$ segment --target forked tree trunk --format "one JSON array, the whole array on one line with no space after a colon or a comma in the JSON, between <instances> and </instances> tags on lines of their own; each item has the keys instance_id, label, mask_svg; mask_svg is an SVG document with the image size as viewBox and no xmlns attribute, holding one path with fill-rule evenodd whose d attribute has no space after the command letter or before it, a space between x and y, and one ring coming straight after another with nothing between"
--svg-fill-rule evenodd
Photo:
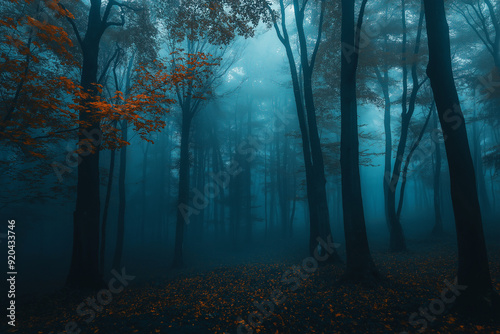
<instances>
[{"instance_id":1,"label":"forked tree trunk","mask_svg":"<svg viewBox=\"0 0 500 334\"><path fill-rule=\"evenodd\" d=\"M406 13L405 0L402 0L403 43L402 55L403 69L403 87L402 110L402 115L401 136L398 146L391 179L389 186L388 203L388 209L390 229L390 250L394 252L406 251L406 243L400 219L397 213L396 198L396 193L397 187L401 173L401 168L404 160L404 156L406 148L410 123L416 106L417 95L421 85L418 80L417 65L417 60L420 48L421 39L424 15L423 6L421 8L415 45L413 53L414 58L411 69L413 87L407 107L407 83L408 77L406 49Z\"/></svg>"},{"instance_id":2,"label":"forked tree trunk","mask_svg":"<svg viewBox=\"0 0 500 334\"><path fill-rule=\"evenodd\" d=\"M306 189L308 202L310 231L309 242L309 251L312 256L316 252L320 245L318 238L325 240L331 235L328 206L326 192L326 182L322 152L317 127L312 85L312 76L316 55L320 44L324 13L324 4L321 0L321 14L315 48L309 61L308 44L303 25L304 21L304 11L297 0L293 1L296 25L299 41L302 71L298 72L285 21L285 6L284 1L280 0L281 20L281 31L278 25L276 17L269 6L268 7L273 16L273 23L277 34L285 49L291 73L294 96L301 135L306 177ZM341 262L336 249L332 249L327 261L332 262ZM307 1L302 3L302 7L307 5Z\"/></svg>"}]
</instances>

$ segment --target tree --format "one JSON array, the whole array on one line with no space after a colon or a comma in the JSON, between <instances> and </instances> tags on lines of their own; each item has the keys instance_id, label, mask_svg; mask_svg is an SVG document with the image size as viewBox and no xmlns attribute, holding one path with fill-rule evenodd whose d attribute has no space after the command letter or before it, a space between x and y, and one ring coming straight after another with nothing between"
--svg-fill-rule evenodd
<instances>
[{"instance_id":1,"label":"tree","mask_svg":"<svg viewBox=\"0 0 500 334\"><path fill-rule=\"evenodd\" d=\"M8 108L2 110L1 130L3 138L14 144L20 143L24 150L42 159L44 154L33 149L42 150L46 144L57 139L65 139L78 132L78 148L75 152L77 157L75 164L78 168L77 201L74 216L73 251L70 271L66 284L76 287L96 287L102 284L98 266L100 205L99 192L99 149L118 147L129 144L120 138L118 129L113 126L118 120L127 119L143 140L148 137L149 132L156 131L165 125L161 118L164 111L156 107L159 102L169 102L163 94L151 88L151 83L142 85L140 89L150 89L147 96L137 90L126 101L120 91L110 95L110 101L125 100L119 105L108 102L102 93L102 82L113 59L102 65L99 78L99 45L104 32L111 27L120 27L125 24L124 9L134 9L127 4L109 0L101 17L101 0L91 1L88 11L87 29L82 39L78 20L61 2L48 1L27 1L28 8L35 8L34 16L26 15L23 4L17 1L11 1L10 5L21 13L18 20L6 18L1 20L1 27L10 30L12 34L1 42L11 50L3 55L6 63L2 63L2 85L7 88ZM34 70L33 66L43 60L60 62L62 72L69 66L76 67L79 54L75 49L69 50L74 45L62 25L55 25L61 19L67 21L82 52L80 85L76 85L73 79L65 77L56 70ZM71 172L71 168L55 161L51 165L61 183L65 174ZM122 9L120 22L113 21L112 11L115 6ZM20 54L25 61L18 61Z\"/></svg>"},{"instance_id":2,"label":"tree","mask_svg":"<svg viewBox=\"0 0 500 334\"><path fill-rule=\"evenodd\" d=\"M388 206L390 238L390 250L396 252L406 250L406 243L399 217L397 213L396 198L396 192L404 159L408 136L408 131L416 106L418 91L425 82L425 80L419 82L418 75L418 64L417 57L420 51L421 37L424 15L423 4L421 8L418 24L418 28L413 55L411 70L412 81L413 85L410 97L408 102L408 78L407 49L406 0L402 0L403 43L402 48L403 84L402 109L402 116L401 134L398 146L392 174L390 180L388 191Z\"/></svg>"},{"instance_id":3,"label":"tree","mask_svg":"<svg viewBox=\"0 0 500 334\"><path fill-rule=\"evenodd\" d=\"M359 149L356 90L356 74L358 63L361 29L367 0L363 0L356 25L355 26L354 0L342 0L342 26L341 41L342 45L341 62L341 162L342 184L342 197L344 217L344 225L346 245L346 271L344 279L350 281L371 281L380 277L371 257L367 237L361 190L361 184L359 170Z\"/></svg>"},{"instance_id":4,"label":"tree","mask_svg":"<svg viewBox=\"0 0 500 334\"><path fill-rule=\"evenodd\" d=\"M86 157L82 158L78 170L77 192L76 207L73 218L74 223L73 248L70 269L67 280L67 285L75 287L90 287L95 288L102 285L102 278L98 268L99 258L99 224L100 220L99 163L99 153L102 141L101 118L96 99L100 94L100 89L98 85L99 53L99 46L102 37L107 29L114 26L124 26L125 22L124 14L122 11L120 21L112 21L112 10L117 7L123 10L138 10L125 3L114 0L108 1L101 16L102 0L91 0L88 15L87 27L85 33L82 37L73 17L67 16L82 52L81 90L84 95L80 102L79 120L80 124L79 139L80 148L86 146L90 152ZM63 4L58 5L65 11Z\"/></svg>"},{"instance_id":5,"label":"tree","mask_svg":"<svg viewBox=\"0 0 500 334\"><path fill-rule=\"evenodd\" d=\"M9 0L2 8L2 15L0 19L0 31L2 35L0 42L1 57L0 68L0 86L2 91L1 98L2 105L0 113L0 142L11 150L35 157L44 158L47 152L44 147L48 139L62 138L66 132L74 131L72 120L74 112L65 108L65 99L76 92L75 86L72 80L64 76L64 72L69 71L75 66L75 62L69 50L74 45L65 30L51 16L71 17L70 13L44 1L21 1ZM55 58L60 64L60 71L50 71L47 64Z\"/></svg>"},{"instance_id":6,"label":"tree","mask_svg":"<svg viewBox=\"0 0 500 334\"><path fill-rule=\"evenodd\" d=\"M173 46L171 61L173 68L173 77L178 79L173 87L182 114L179 172L178 205L174 251L173 268L183 267L184 225L189 222L189 217L192 213L188 205L189 201L190 169L189 151L191 127L193 119L200 109L203 103L212 92L216 81L230 68L226 65L221 67L221 61L229 45L237 36L250 37L262 16L262 10L259 4L249 0L245 0L245 6L237 6L229 0L218 3L211 1L185 1L176 10L174 16L169 23L170 35L170 40Z\"/></svg>"},{"instance_id":7,"label":"tree","mask_svg":"<svg viewBox=\"0 0 500 334\"><path fill-rule=\"evenodd\" d=\"M485 82L484 77L480 77L479 82L480 90L486 90L486 95L487 99L483 99L486 109L490 112L493 119L497 118L496 105L498 102L498 93L492 92L492 82L494 86L500 75L500 19L498 15L498 5L494 5L490 0L478 1L480 0L469 0L460 2L454 4L453 7L465 20L468 25L482 44L493 61L493 68L487 76L492 79L491 82ZM476 168L476 173L478 185L478 190L482 206L487 216L492 213L489 199L486 190L486 183L483 168L483 158L482 153L483 149L480 144L481 138L478 136L474 136L473 147L473 161ZM472 125L475 134L477 126L476 121ZM477 88L478 83L474 80L474 89ZM497 155L499 150L495 150ZM473 113L476 114L476 109ZM476 93L474 90L474 97Z\"/></svg>"},{"instance_id":8,"label":"tree","mask_svg":"<svg viewBox=\"0 0 500 334\"><path fill-rule=\"evenodd\" d=\"M314 98L312 77L318 51L322 38L325 7L324 1L319 2L320 10L318 28L313 50L310 52L304 27L305 13L308 1L304 1L301 6L298 0L292 2L299 44L301 76L297 70L297 66L286 22L286 7L284 1L280 0L280 9L281 29L278 25L278 17L269 4L267 5L277 36L285 48L291 75L296 108L299 122L306 174L306 187L309 210L309 223L310 227L309 246L309 251L312 256L319 246L318 238L324 238L331 237L331 232L326 192L326 180L323 155L318 131L316 110ZM339 262L340 260L335 250L329 259L333 262Z\"/></svg>"},{"instance_id":9,"label":"tree","mask_svg":"<svg viewBox=\"0 0 500 334\"><path fill-rule=\"evenodd\" d=\"M429 61L427 69L427 74L430 80L445 141L446 154L448 159L453 207L458 245L458 284L468 287L459 297L456 304L459 310L481 315L486 311L490 311L499 305L499 298L492 286L483 229L482 220L476 184L476 179L467 136L465 122L455 84L451 62L450 39L443 0L424 0L429 52Z\"/></svg>"}]
</instances>

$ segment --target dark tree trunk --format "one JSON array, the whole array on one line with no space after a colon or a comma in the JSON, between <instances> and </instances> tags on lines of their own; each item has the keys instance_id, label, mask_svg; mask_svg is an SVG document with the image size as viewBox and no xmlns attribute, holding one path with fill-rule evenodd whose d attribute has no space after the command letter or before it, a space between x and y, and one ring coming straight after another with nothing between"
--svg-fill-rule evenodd
<instances>
[{"instance_id":1,"label":"dark tree trunk","mask_svg":"<svg viewBox=\"0 0 500 334\"><path fill-rule=\"evenodd\" d=\"M108 214L113 182L115 161L116 154L116 150L113 149L111 152L111 156L110 163L108 180L106 192L105 205L104 204L103 216L101 226L101 233L100 256L100 262L99 266L101 274L103 274L105 262L106 235L107 221Z\"/></svg>"},{"instance_id":2,"label":"dark tree trunk","mask_svg":"<svg viewBox=\"0 0 500 334\"><path fill-rule=\"evenodd\" d=\"M323 22L324 8L322 8L320 17L316 47L311 56L311 61L308 57L308 45L303 25L304 21L304 11L299 9L299 0L294 0L295 16L300 49L301 65L303 76L303 89L310 146L311 148L312 168L311 175L317 213L318 225L315 229L318 230L316 234L311 234L311 256L318 245L317 237L320 237L326 240L327 237L332 236L326 190L326 181L323 155L317 126L316 115L316 111L314 102L312 78L314 67L317 49L321 40L321 35ZM341 262L338 256L335 252L329 260L333 262ZM307 5L304 2L303 6Z\"/></svg>"},{"instance_id":3,"label":"dark tree trunk","mask_svg":"<svg viewBox=\"0 0 500 334\"><path fill-rule=\"evenodd\" d=\"M362 198L359 168L359 151L356 90L356 74L358 63L358 57L360 33L366 1L363 1L359 15L356 34L355 31L354 0L342 0L342 27L341 40L342 44L341 65L341 157L342 191L343 212L346 247L347 266L344 281L374 281L379 275L371 257L367 237ZM350 49L356 50L353 54L346 53Z\"/></svg>"},{"instance_id":4,"label":"dark tree trunk","mask_svg":"<svg viewBox=\"0 0 500 334\"><path fill-rule=\"evenodd\" d=\"M317 52L321 39L324 11L323 1L316 45L309 61L307 42L303 26L304 12L297 0L293 1L297 31L299 39L299 45L301 56L302 80L300 80L285 21L285 6L283 0L280 0L281 18L281 31L274 15L273 21L276 32L285 49L291 73L294 96L300 128L306 176L306 185L309 213L310 234L309 245L309 251L312 256L319 246L318 238L325 239L331 237L331 233L326 192L326 182L323 159L317 126L312 87L312 75ZM335 248L328 258L328 262L341 262ZM304 1L303 6L308 4ZM303 83L303 89L300 88Z\"/></svg>"},{"instance_id":5,"label":"dark tree trunk","mask_svg":"<svg viewBox=\"0 0 500 334\"><path fill-rule=\"evenodd\" d=\"M424 124L421 130L417 139L413 145L405 161L405 164L403 170L402 178L403 178L400 192L400 196L397 209L396 216L396 220L400 221L401 214L404 201L404 198L407 180L408 169L412 158L415 151L418 147L422 139L433 111L434 107L434 101L427 116Z\"/></svg>"},{"instance_id":6,"label":"dark tree trunk","mask_svg":"<svg viewBox=\"0 0 500 334\"><path fill-rule=\"evenodd\" d=\"M127 147L126 145L121 148L120 153L120 163L118 184L119 200L118 208L117 237L116 246L113 261L113 268L117 270L120 269L122 258L124 240L125 228L125 214L126 202L125 189L126 167ZM127 142L128 138L128 126L127 121L123 120L121 125L122 129L122 140Z\"/></svg>"},{"instance_id":7,"label":"dark tree trunk","mask_svg":"<svg viewBox=\"0 0 500 334\"><path fill-rule=\"evenodd\" d=\"M432 141L433 140L435 147L434 175L433 186L433 195L435 218L435 223L432 232L435 235L439 236L443 234L443 224L441 214L441 197L440 188L441 166L441 144L438 139L433 135ZM434 110L432 120L433 118L433 127L434 131L437 131L438 122L438 118L436 110Z\"/></svg>"},{"instance_id":8,"label":"dark tree trunk","mask_svg":"<svg viewBox=\"0 0 500 334\"><path fill-rule=\"evenodd\" d=\"M407 143L409 126L415 110L417 95L421 85L418 80L417 67L417 55L419 54L424 15L423 6L421 9L414 52L413 51L414 59L411 69L413 86L409 101L409 105L407 107L407 79L406 34L406 15L405 0L402 0L403 42L402 56L403 68L403 87L402 110L402 116L401 135L397 150L391 181L389 185L388 204L388 210L390 227L390 250L394 252L406 251L406 243L403 231L396 207L396 193Z\"/></svg>"},{"instance_id":9,"label":"dark tree trunk","mask_svg":"<svg viewBox=\"0 0 500 334\"><path fill-rule=\"evenodd\" d=\"M384 68L383 75L381 74L379 68L375 67L377 78L381 86L383 92L385 105L384 112L384 121L385 143L384 166L383 188L384 194L384 209L387 225L390 228L388 202L390 181L391 177L392 155L391 109L391 101L389 91L389 76L387 67Z\"/></svg>"},{"instance_id":10,"label":"dark tree trunk","mask_svg":"<svg viewBox=\"0 0 500 334\"><path fill-rule=\"evenodd\" d=\"M76 208L73 217L73 247L69 274L66 282L68 286L79 288L97 288L103 285L102 277L99 271L99 236L100 214L100 194L99 157L101 134L99 121L88 101L83 101L84 111L80 112L79 120L90 125L82 127L79 136L79 145L86 143L90 140L93 150L90 154L79 156L80 163L78 167ZM91 98L98 95L96 84L98 67L99 43L103 32L100 14L100 2L92 3L89 14L87 32L81 44L83 55L83 59L81 79L81 84L83 91L89 93Z\"/></svg>"},{"instance_id":11,"label":"dark tree trunk","mask_svg":"<svg viewBox=\"0 0 500 334\"><path fill-rule=\"evenodd\" d=\"M146 215L147 217L147 197L146 193L147 175L148 160L149 146L150 148L149 142L144 143L146 146L143 159L142 170L142 188L141 186L142 208L141 220L140 231L140 244L142 249L144 249L145 241L145 223L147 220Z\"/></svg>"},{"instance_id":12,"label":"dark tree trunk","mask_svg":"<svg viewBox=\"0 0 500 334\"><path fill-rule=\"evenodd\" d=\"M498 297L492 287L477 190L475 174L468 141L464 117L462 113L452 71L449 32L443 0L424 0L429 50L429 61L427 73L430 79L444 136L450 176L451 192L458 243L458 284L468 286L457 300L457 309L463 311L478 314L491 310L493 306L498 306Z\"/></svg>"}]
</instances>

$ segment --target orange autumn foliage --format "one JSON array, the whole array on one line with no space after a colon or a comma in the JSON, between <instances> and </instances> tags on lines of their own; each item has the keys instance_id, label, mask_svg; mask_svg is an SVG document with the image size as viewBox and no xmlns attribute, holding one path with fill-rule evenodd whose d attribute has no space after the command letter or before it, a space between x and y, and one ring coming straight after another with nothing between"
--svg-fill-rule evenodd
<instances>
[{"instance_id":1,"label":"orange autumn foliage","mask_svg":"<svg viewBox=\"0 0 500 334\"><path fill-rule=\"evenodd\" d=\"M135 84L129 96L124 97L122 92L117 92L111 97L107 99L102 95L102 86L96 85L96 94L84 91L75 78L66 74L78 71L79 65L72 54L73 44L66 31L57 24L67 18L73 18L72 14L52 0L8 0L10 8L3 13L19 12L16 18L5 16L0 17L0 88L3 92L0 110L0 143L15 151L39 158L45 157L48 152L47 144L54 140L67 138L68 133L76 134L78 129L83 129L93 122L99 122L103 133L102 149L118 148L129 143L121 141L120 129L113 126L119 120L126 120L143 139L147 140L150 133L159 130L165 126L163 116L168 110L167 106L175 101L167 97L168 82L179 79L182 75L178 73L176 78L160 71L153 75L144 68L137 72ZM81 121L80 114L88 112L91 116L86 122ZM29 10L22 10L25 5ZM51 16L47 20L47 12Z\"/></svg>"}]
</instances>

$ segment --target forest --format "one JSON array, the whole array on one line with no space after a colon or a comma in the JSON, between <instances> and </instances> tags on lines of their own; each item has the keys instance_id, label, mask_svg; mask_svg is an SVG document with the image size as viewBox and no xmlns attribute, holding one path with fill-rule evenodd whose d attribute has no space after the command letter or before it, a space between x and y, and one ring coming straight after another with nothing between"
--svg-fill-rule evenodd
<instances>
[{"instance_id":1,"label":"forest","mask_svg":"<svg viewBox=\"0 0 500 334\"><path fill-rule=\"evenodd\" d=\"M493 0L2 0L0 7L0 246L3 272L0 333L40 334L117 333L227 334L270 333L500 333L500 2Z\"/></svg>"}]
</instances>

